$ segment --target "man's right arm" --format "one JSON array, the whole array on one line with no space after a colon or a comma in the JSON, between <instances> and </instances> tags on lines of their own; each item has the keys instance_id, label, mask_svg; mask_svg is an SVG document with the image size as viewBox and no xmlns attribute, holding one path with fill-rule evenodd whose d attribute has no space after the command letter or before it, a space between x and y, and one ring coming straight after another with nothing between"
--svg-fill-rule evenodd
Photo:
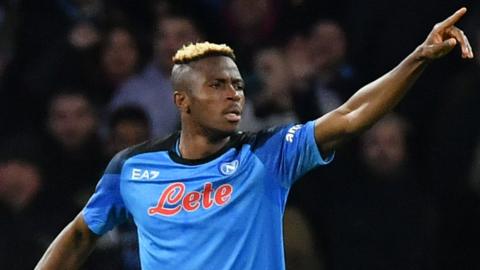
<instances>
[{"instance_id":1,"label":"man's right arm","mask_svg":"<svg viewBox=\"0 0 480 270\"><path fill-rule=\"evenodd\" d=\"M78 269L93 249L99 237L90 230L86 224L81 212L70 224L68 224L52 243L44 254L35 268L36 270L51 269Z\"/></svg>"}]
</instances>

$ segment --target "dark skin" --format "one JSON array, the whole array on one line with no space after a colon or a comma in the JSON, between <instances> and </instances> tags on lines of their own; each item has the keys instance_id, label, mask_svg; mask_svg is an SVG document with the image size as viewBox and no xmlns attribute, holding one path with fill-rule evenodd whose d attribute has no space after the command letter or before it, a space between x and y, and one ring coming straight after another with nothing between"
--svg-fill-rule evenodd
<instances>
[{"instance_id":1,"label":"dark skin","mask_svg":"<svg viewBox=\"0 0 480 270\"><path fill-rule=\"evenodd\" d=\"M245 101L243 89L244 89L244 83L236 65L231 58L223 56L209 57L188 65L183 72L182 77L188 81L181 84L185 89L177 89L174 93L174 101L181 113L181 117L182 127L180 139L180 151L183 157L189 159L199 159L205 157L214 153L224 146L230 139L230 135L235 132L240 121L241 115ZM174 71L179 67L174 67Z\"/></svg>"},{"instance_id":2,"label":"dark skin","mask_svg":"<svg viewBox=\"0 0 480 270\"><path fill-rule=\"evenodd\" d=\"M216 152L227 144L239 123L240 114L244 104L243 81L234 61L227 57L217 56L202 59L188 65L174 67L173 78L175 91L174 100L181 113L182 127L180 142L180 152L185 159L197 159L206 157ZM462 8L441 23L437 23L424 42L418 47L395 68L380 78L360 89L344 104L335 110L315 120L315 139L321 153L329 153L353 136L360 133L372 125L398 103L430 62L447 54L458 44L461 49L463 58L473 58L472 49L464 33L453 25L465 14L466 9ZM81 213L59 234L37 265L36 269L78 269L93 248L98 238L88 228Z\"/></svg>"},{"instance_id":3,"label":"dark skin","mask_svg":"<svg viewBox=\"0 0 480 270\"><path fill-rule=\"evenodd\" d=\"M473 58L473 52L468 40L464 33L454 25L466 12L466 8L461 8L450 17L435 25L425 41L396 67L388 73L357 91L348 101L338 108L316 120L315 137L318 145L324 154L332 151L351 137L360 133L371 126L379 119L395 107L430 62L447 54L458 44L461 46L462 58L467 59Z\"/></svg>"}]
</instances>

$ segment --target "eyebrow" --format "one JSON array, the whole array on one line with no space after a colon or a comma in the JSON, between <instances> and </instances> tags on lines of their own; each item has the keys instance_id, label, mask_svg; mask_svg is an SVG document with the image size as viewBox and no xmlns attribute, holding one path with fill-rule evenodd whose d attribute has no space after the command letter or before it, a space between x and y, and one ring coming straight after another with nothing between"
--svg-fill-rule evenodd
<instances>
[{"instance_id":1,"label":"eyebrow","mask_svg":"<svg viewBox=\"0 0 480 270\"><path fill-rule=\"evenodd\" d=\"M218 78L213 78L209 81L218 81L224 83L226 83L229 79L217 77ZM232 83L244 83L244 80L240 78L233 78L231 79Z\"/></svg>"},{"instance_id":2,"label":"eyebrow","mask_svg":"<svg viewBox=\"0 0 480 270\"><path fill-rule=\"evenodd\" d=\"M239 82L244 83L244 80L240 78L234 78L233 77L232 82L237 83Z\"/></svg>"}]
</instances>

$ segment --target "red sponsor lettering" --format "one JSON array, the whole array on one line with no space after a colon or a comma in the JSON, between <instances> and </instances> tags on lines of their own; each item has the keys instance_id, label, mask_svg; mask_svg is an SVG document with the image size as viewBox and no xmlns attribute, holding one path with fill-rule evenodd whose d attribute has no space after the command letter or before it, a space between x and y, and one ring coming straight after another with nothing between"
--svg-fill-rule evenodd
<instances>
[{"instance_id":1,"label":"red sponsor lettering","mask_svg":"<svg viewBox=\"0 0 480 270\"><path fill-rule=\"evenodd\" d=\"M213 192L212 183L208 182L204 184L203 198L203 202L202 200L203 206L206 209L210 208L213 204L213 201L210 196L211 196L212 192Z\"/></svg>"},{"instance_id":2,"label":"red sponsor lettering","mask_svg":"<svg viewBox=\"0 0 480 270\"><path fill-rule=\"evenodd\" d=\"M202 206L205 210L211 208L214 203L219 206L222 206L226 204L230 201L233 191L233 186L229 184L224 184L220 186L215 190L210 182L205 183L201 192L197 191L189 192L185 194L185 184L178 182L169 185L162 193L155 207L151 207L147 210L149 215L155 215L157 214L167 216L172 216L177 214L182 210L189 212L197 211Z\"/></svg>"},{"instance_id":3,"label":"red sponsor lettering","mask_svg":"<svg viewBox=\"0 0 480 270\"><path fill-rule=\"evenodd\" d=\"M199 201L201 197L201 195L199 192L193 191L194 192L187 193L187 194L184 198L182 203L185 210L189 212L194 211L198 209L200 205Z\"/></svg>"},{"instance_id":4,"label":"red sponsor lettering","mask_svg":"<svg viewBox=\"0 0 480 270\"><path fill-rule=\"evenodd\" d=\"M148 210L149 215L159 214L163 215L168 216L176 215L181 209L180 205L170 208L168 208L164 205L167 203L173 205L179 202L183 196L185 189L185 185L182 183L175 183L168 186L162 193L156 207L150 207Z\"/></svg>"},{"instance_id":5,"label":"red sponsor lettering","mask_svg":"<svg viewBox=\"0 0 480 270\"><path fill-rule=\"evenodd\" d=\"M233 189L233 187L232 186L228 184L224 184L219 187L215 193L215 203L220 206L221 206L227 203L230 199Z\"/></svg>"}]
</instances>

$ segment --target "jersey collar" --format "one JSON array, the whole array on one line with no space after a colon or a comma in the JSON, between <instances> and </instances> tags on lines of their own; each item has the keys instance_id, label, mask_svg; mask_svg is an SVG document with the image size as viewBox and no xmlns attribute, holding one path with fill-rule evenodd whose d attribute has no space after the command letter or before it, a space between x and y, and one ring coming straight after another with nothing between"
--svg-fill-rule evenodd
<instances>
[{"instance_id":1,"label":"jersey collar","mask_svg":"<svg viewBox=\"0 0 480 270\"><path fill-rule=\"evenodd\" d=\"M239 131L232 135L228 143L217 152L208 156L204 158L198 159L187 159L180 156L178 149L178 143L180 136L180 132L178 132L174 135L175 137L175 143L172 144L172 146L168 152L169 155L172 160L178 163L188 165L198 165L209 162L217 158L222 155L226 152L231 148L237 147L241 144L241 140L244 136L243 137L244 133Z\"/></svg>"}]
</instances>

